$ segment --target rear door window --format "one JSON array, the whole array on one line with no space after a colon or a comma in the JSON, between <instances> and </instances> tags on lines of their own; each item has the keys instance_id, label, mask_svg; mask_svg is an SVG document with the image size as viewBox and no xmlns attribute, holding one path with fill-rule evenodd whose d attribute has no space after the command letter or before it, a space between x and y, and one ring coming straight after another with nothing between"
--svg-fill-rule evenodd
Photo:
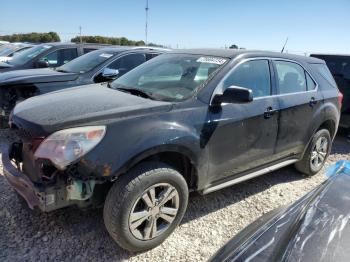
<instances>
[{"instance_id":1,"label":"rear door window","mask_svg":"<svg viewBox=\"0 0 350 262\"><path fill-rule=\"evenodd\" d=\"M316 84L309 74L305 71L307 85L307 89L308 91L316 89Z\"/></svg>"},{"instance_id":2,"label":"rear door window","mask_svg":"<svg viewBox=\"0 0 350 262\"><path fill-rule=\"evenodd\" d=\"M286 61L274 61L275 67L276 67L277 79L278 88L279 94L286 94L290 93L303 92L307 90L307 86L305 74L305 70L299 65L295 63Z\"/></svg>"},{"instance_id":3,"label":"rear door window","mask_svg":"<svg viewBox=\"0 0 350 262\"><path fill-rule=\"evenodd\" d=\"M74 59L78 56L76 48L71 48L67 49L62 49L56 50L48 54L40 59L40 60L48 62L50 68L51 67L57 67L62 65Z\"/></svg>"},{"instance_id":4,"label":"rear door window","mask_svg":"<svg viewBox=\"0 0 350 262\"><path fill-rule=\"evenodd\" d=\"M146 54L140 53L136 53L138 54L132 54L126 55L116 60L106 67L113 69L117 69L119 72L119 77L136 67L140 65L145 62L146 62Z\"/></svg>"}]
</instances>

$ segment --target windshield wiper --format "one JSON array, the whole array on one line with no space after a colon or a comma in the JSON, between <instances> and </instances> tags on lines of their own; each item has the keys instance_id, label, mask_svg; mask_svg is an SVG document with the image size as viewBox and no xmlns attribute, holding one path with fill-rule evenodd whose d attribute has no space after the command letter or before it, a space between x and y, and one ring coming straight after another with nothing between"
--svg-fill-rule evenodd
<instances>
[{"instance_id":1,"label":"windshield wiper","mask_svg":"<svg viewBox=\"0 0 350 262\"><path fill-rule=\"evenodd\" d=\"M116 90L118 90L129 93L133 95L142 96L140 97L148 98L154 100L156 99L151 95L153 94L144 91L140 89L130 88L116 88Z\"/></svg>"}]
</instances>

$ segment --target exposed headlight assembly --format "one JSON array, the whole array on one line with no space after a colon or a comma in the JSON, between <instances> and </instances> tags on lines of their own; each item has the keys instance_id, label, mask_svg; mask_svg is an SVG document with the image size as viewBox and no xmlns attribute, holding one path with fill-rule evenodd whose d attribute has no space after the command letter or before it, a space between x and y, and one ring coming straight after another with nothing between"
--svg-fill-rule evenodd
<instances>
[{"instance_id":1,"label":"exposed headlight assembly","mask_svg":"<svg viewBox=\"0 0 350 262\"><path fill-rule=\"evenodd\" d=\"M35 152L34 156L37 158L48 159L55 165L58 169L63 170L70 164L84 155L94 148L103 138L105 134L106 130L106 126L87 126L85 127L80 127L67 129L58 131L54 133L45 139L39 146Z\"/></svg>"}]
</instances>

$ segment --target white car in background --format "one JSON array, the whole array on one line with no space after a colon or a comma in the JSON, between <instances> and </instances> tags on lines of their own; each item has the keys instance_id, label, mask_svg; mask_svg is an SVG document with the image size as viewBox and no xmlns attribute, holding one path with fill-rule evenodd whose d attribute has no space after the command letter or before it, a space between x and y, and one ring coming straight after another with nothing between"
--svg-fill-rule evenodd
<instances>
[{"instance_id":1,"label":"white car in background","mask_svg":"<svg viewBox=\"0 0 350 262\"><path fill-rule=\"evenodd\" d=\"M2 41L1 39L0 43L0 47L1 46L5 44L9 44L9 42L7 41Z\"/></svg>"},{"instance_id":2,"label":"white car in background","mask_svg":"<svg viewBox=\"0 0 350 262\"><path fill-rule=\"evenodd\" d=\"M32 47L34 45L29 44L19 43L11 43L9 44L5 44L0 46L0 62L6 62L12 59L12 57L21 52L27 49Z\"/></svg>"}]
</instances>

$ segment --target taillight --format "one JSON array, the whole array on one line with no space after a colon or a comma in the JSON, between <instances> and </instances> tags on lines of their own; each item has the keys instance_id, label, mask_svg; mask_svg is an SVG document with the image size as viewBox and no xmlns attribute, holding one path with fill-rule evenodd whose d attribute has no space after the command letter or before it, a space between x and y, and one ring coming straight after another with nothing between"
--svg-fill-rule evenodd
<instances>
[{"instance_id":1,"label":"taillight","mask_svg":"<svg viewBox=\"0 0 350 262\"><path fill-rule=\"evenodd\" d=\"M340 91L338 94L338 102L339 110L341 110L342 106L343 99L343 95Z\"/></svg>"}]
</instances>

